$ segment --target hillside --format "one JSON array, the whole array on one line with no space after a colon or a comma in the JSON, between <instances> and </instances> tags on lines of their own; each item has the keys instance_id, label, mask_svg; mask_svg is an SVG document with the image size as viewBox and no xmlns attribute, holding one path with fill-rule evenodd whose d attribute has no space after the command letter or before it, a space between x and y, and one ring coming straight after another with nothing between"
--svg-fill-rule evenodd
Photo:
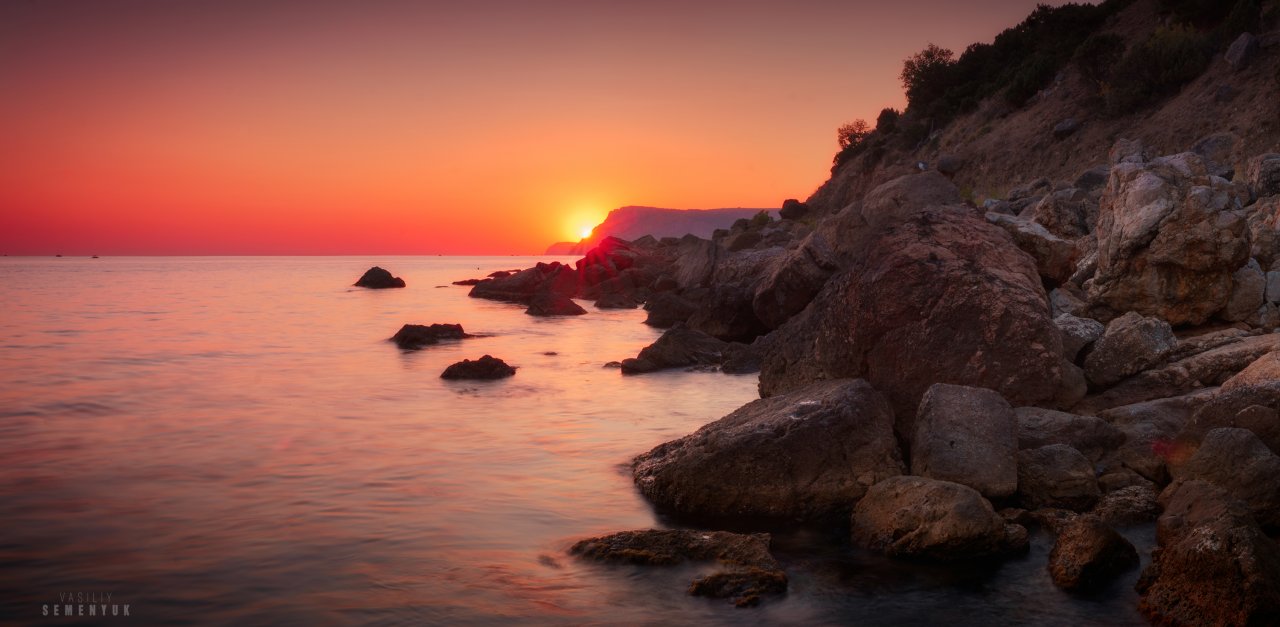
<instances>
[{"instance_id":1,"label":"hillside","mask_svg":"<svg viewBox=\"0 0 1280 627\"><path fill-rule=\"evenodd\" d=\"M723 208L699 210L688 210L633 206L626 206L611 211L603 222L594 228L590 237L577 242L558 242L547 249L546 255L581 254L605 238L612 236L627 240L634 240L649 234L655 238L680 237L689 234L705 238L710 237L716 229L727 228L737 219L750 218L764 209Z\"/></svg>"},{"instance_id":2,"label":"hillside","mask_svg":"<svg viewBox=\"0 0 1280 627\"><path fill-rule=\"evenodd\" d=\"M1079 51L1021 106L1013 106L1000 94L992 94L943 125L908 107L892 132L873 131L867 138L865 149L833 169L832 177L809 198L809 205L833 213L879 184L915 170L919 161L934 169L946 158L949 176L972 203L1005 198L1011 189L1042 177L1053 183L1074 181L1083 171L1107 163L1109 149L1119 139L1139 140L1157 155L1186 151L1207 135L1226 132L1233 135L1227 157L1238 172L1247 157L1274 149L1280 141L1280 58L1274 52L1280 45L1276 21L1280 2L1261 2L1262 21L1253 25L1259 47L1248 64L1234 68L1225 54L1238 35L1206 24L1184 26L1169 7L1180 3L1169 0L1112 1L1106 4L1118 7L1092 34L1095 39L1113 35L1128 56L1159 33L1191 33L1208 39L1205 69L1169 94L1142 105L1108 107L1108 99L1129 78L1122 75L1091 81ZM919 138L902 129L908 122L925 125ZM1054 128L1075 121L1078 131L1055 134ZM1147 67L1153 74L1162 68Z\"/></svg>"}]
</instances>

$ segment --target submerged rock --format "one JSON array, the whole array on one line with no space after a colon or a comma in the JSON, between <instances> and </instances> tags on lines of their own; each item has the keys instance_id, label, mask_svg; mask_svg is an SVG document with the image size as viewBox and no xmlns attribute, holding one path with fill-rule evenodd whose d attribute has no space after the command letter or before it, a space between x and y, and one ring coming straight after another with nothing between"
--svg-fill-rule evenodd
<instances>
[{"instance_id":1,"label":"submerged rock","mask_svg":"<svg viewBox=\"0 0 1280 627\"><path fill-rule=\"evenodd\" d=\"M374 266L365 272L353 286L362 287L373 289L396 288L404 288L406 284L403 279L394 276L388 271L380 267Z\"/></svg>"},{"instance_id":2,"label":"submerged rock","mask_svg":"<svg viewBox=\"0 0 1280 627\"><path fill-rule=\"evenodd\" d=\"M405 324L390 340L396 343L401 349L412 350L421 348L428 345L437 344L440 340L451 339L465 339L473 336L465 332L460 324L435 324L429 325Z\"/></svg>"},{"instance_id":3,"label":"submerged rock","mask_svg":"<svg viewBox=\"0 0 1280 627\"><path fill-rule=\"evenodd\" d=\"M893 557L922 558L945 561L989 557L1027 549L1027 530L1019 525L1008 524L976 490L960 484L913 476L900 476L886 479L873 486L856 506L852 518L852 534L854 542Z\"/></svg>"},{"instance_id":4,"label":"submerged rock","mask_svg":"<svg viewBox=\"0 0 1280 627\"><path fill-rule=\"evenodd\" d=\"M515 368L508 365L502 360L485 354L478 360L464 360L451 365L441 374L441 378L448 379L478 379L482 380L497 379L513 376L516 372Z\"/></svg>"},{"instance_id":5,"label":"submerged rock","mask_svg":"<svg viewBox=\"0 0 1280 627\"><path fill-rule=\"evenodd\" d=\"M575 556L598 561L653 566L670 566L690 561L715 562L726 569L694 580L688 590L690 595L729 599L738 607L757 605L763 595L783 594L787 587L787 577L769 551L770 534L760 533L748 535L719 531L669 530L650 529L620 532L577 542L568 551Z\"/></svg>"},{"instance_id":6,"label":"submerged rock","mask_svg":"<svg viewBox=\"0 0 1280 627\"><path fill-rule=\"evenodd\" d=\"M844 516L873 483L903 472L901 457L892 430L893 414L884 397L863 380L822 381L788 394L755 401L687 436L661 445L635 459L633 473L641 493L663 511L702 518L735 518L750 516L789 520Z\"/></svg>"}]
</instances>

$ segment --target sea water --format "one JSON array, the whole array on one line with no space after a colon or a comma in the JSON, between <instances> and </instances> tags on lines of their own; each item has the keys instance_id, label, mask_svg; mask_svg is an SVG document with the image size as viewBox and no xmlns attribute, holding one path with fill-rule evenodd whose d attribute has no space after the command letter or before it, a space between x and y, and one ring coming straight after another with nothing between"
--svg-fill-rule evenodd
<instances>
[{"instance_id":1,"label":"sea water","mask_svg":"<svg viewBox=\"0 0 1280 627\"><path fill-rule=\"evenodd\" d=\"M756 376L675 370L629 377L604 364L632 356L659 336L639 310L601 311L584 302L588 315L558 318L528 317L521 306L470 298L454 281L524 267L549 257L264 257L0 258L0 622L46 624L65 609L87 613L57 623L95 622L83 605L129 606L129 624L165 623L318 624L856 624L860 625L1141 624L1132 587L1136 570L1098 597L1075 597L1053 588L1044 565L1051 539L1036 533L1031 553L992 565L938 566L890 561L849 547L839 530L775 529L773 550L790 576L790 591L751 610L684 594L689 581L712 566L650 568L582 563L565 553L574 540L620 530L665 526L632 486L629 460L659 443L685 435L757 397ZM404 323L459 323L481 337L404 352L387 340ZM438 376L450 362L492 354L519 368L515 377L498 381L445 381ZM406 289L368 290L349 286L375 263L408 281ZM1153 541L1149 530L1125 530L1146 556Z\"/></svg>"}]
</instances>

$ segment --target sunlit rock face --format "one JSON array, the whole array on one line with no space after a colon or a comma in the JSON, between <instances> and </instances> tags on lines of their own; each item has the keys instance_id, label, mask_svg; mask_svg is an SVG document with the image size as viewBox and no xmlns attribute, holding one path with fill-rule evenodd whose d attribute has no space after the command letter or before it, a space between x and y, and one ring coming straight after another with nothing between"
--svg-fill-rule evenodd
<instances>
[{"instance_id":1,"label":"sunlit rock face","mask_svg":"<svg viewBox=\"0 0 1280 627\"><path fill-rule=\"evenodd\" d=\"M1098 246L1097 273L1088 286L1089 300L1104 319L1129 311L1162 318L1173 325L1200 324L1225 307L1232 292L1232 274L1248 261L1250 250L1249 227L1241 205L1248 200L1248 188L1210 175L1204 161L1195 153L1184 153L1145 161L1137 160L1115 164L1101 201L1097 231Z\"/></svg>"}]
</instances>

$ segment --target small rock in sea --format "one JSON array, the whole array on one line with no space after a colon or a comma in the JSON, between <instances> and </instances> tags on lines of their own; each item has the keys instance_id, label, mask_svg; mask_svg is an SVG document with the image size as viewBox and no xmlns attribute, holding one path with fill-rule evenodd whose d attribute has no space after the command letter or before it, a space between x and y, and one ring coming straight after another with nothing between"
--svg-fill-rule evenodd
<instances>
[{"instance_id":1,"label":"small rock in sea","mask_svg":"<svg viewBox=\"0 0 1280 627\"><path fill-rule=\"evenodd\" d=\"M546 351L542 353L542 354L546 356L555 356L559 354L558 352L554 351Z\"/></svg>"},{"instance_id":2,"label":"small rock in sea","mask_svg":"<svg viewBox=\"0 0 1280 627\"><path fill-rule=\"evenodd\" d=\"M485 354L479 360L466 360L452 364L441 374L441 378L448 379L472 379L487 380L498 379L513 376L516 372L515 368L507 364L502 360Z\"/></svg>"},{"instance_id":3,"label":"small rock in sea","mask_svg":"<svg viewBox=\"0 0 1280 627\"><path fill-rule=\"evenodd\" d=\"M610 535L582 540L571 547L569 552L581 558L613 563L668 566L690 561L716 562L725 569L692 581L688 589L689 595L728 599L739 607L750 607L758 604L762 595L785 593L787 586L787 577L769 551L770 536L766 533L742 534L719 531L669 530L648 529L614 533Z\"/></svg>"},{"instance_id":4,"label":"small rock in sea","mask_svg":"<svg viewBox=\"0 0 1280 627\"><path fill-rule=\"evenodd\" d=\"M473 286L485 280L483 279L476 279L466 279L452 282L453 285L464 286Z\"/></svg>"},{"instance_id":5,"label":"small rock in sea","mask_svg":"<svg viewBox=\"0 0 1280 627\"><path fill-rule=\"evenodd\" d=\"M426 325L406 324L390 339L403 349L413 350L437 343L443 339L463 339L473 337L472 335L465 332L460 324L438 324Z\"/></svg>"},{"instance_id":6,"label":"small rock in sea","mask_svg":"<svg viewBox=\"0 0 1280 627\"><path fill-rule=\"evenodd\" d=\"M621 368L623 364L619 361L609 361L604 364L602 368Z\"/></svg>"},{"instance_id":7,"label":"small rock in sea","mask_svg":"<svg viewBox=\"0 0 1280 627\"><path fill-rule=\"evenodd\" d=\"M395 277L388 271L379 267L375 266L366 271L354 285L359 287L363 287L373 289L396 288L402 288L406 286L405 281L401 278Z\"/></svg>"}]
</instances>

